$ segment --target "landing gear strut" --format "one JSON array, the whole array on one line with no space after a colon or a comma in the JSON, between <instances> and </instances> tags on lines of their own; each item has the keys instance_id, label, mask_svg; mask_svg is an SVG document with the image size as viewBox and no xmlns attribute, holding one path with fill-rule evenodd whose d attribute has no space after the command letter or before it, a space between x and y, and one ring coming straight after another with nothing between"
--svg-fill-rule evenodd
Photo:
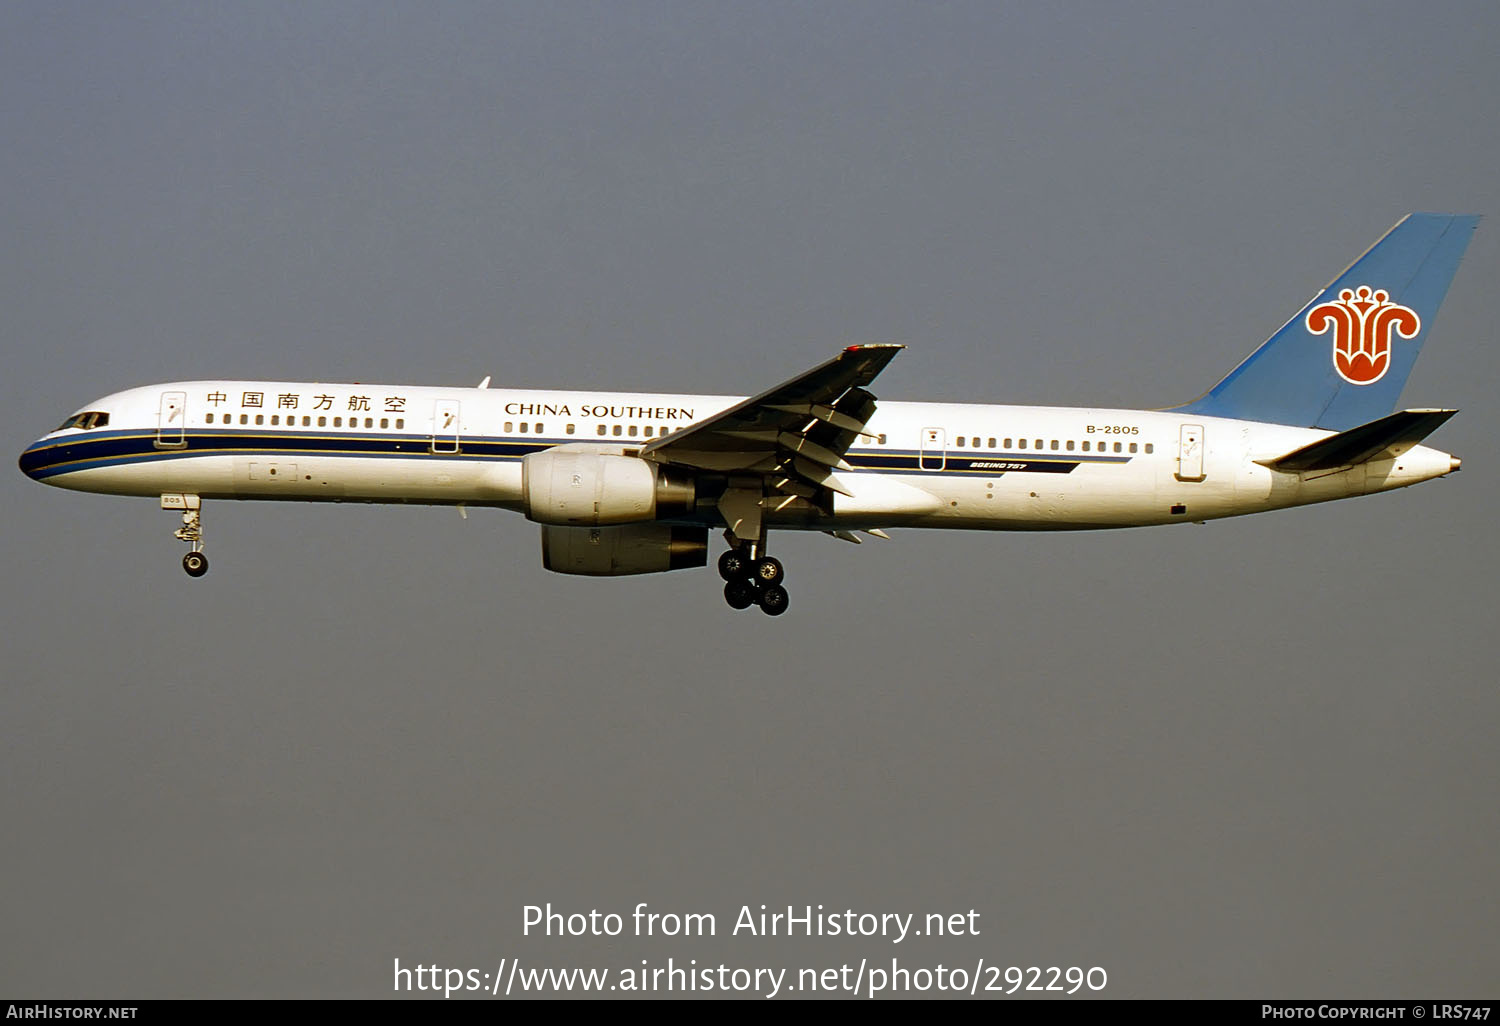
<instances>
[{"instance_id":1,"label":"landing gear strut","mask_svg":"<svg viewBox=\"0 0 1500 1026\"><path fill-rule=\"evenodd\" d=\"M208 572L208 561L203 552L203 536L200 497L196 495L174 494L162 494L161 499L162 509L181 510L183 526L175 532L174 537L190 544L192 550L184 556L182 562L184 571L191 577L201 577Z\"/></svg>"},{"instance_id":2,"label":"landing gear strut","mask_svg":"<svg viewBox=\"0 0 1500 1026\"><path fill-rule=\"evenodd\" d=\"M781 583L784 577L784 569L779 561L765 554L759 544L743 542L726 532L732 548L722 554L718 562L719 573L725 580L724 594L726 602L734 609L745 609L757 604L766 615L777 616L786 611L789 601L788 595Z\"/></svg>"}]
</instances>

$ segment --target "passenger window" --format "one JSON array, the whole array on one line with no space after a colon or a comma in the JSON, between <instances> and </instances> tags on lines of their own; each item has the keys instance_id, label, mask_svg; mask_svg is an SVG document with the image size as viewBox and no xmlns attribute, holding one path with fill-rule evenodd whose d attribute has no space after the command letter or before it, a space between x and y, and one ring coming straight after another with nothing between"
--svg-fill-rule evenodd
<instances>
[{"instance_id":1,"label":"passenger window","mask_svg":"<svg viewBox=\"0 0 1500 1026\"><path fill-rule=\"evenodd\" d=\"M878 437L878 444L886 444L887 437L885 433L881 433Z\"/></svg>"},{"instance_id":2,"label":"passenger window","mask_svg":"<svg viewBox=\"0 0 1500 1026\"><path fill-rule=\"evenodd\" d=\"M1085 452L1089 452L1091 449L1091 442L1086 440L1082 444L1082 450Z\"/></svg>"},{"instance_id":3,"label":"passenger window","mask_svg":"<svg viewBox=\"0 0 1500 1026\"><path fill-rule=\"evenodd\" d=\"M607 432L607 426L601 423L597 428L597 434L600 436L605 436Z\"/></svg>"},{"instance_id":4,"label":"passenger window","mask_svg":"<svg viewBox=\"0 0 1500 1026\"><path fill-rule=\"evenodd\" d=\"M1129 443L1128 450L1131 453L1137 453L1137 443L1131 442L1133 443Z\"/></svg>"},{"instance_id":5,"label":"passenger window","mask_svg":"<svg viewBox=\"0 0 1500 1026\"><path fill-rule=\"evenodd\" d=\"M1115 442L1113 446L1114 453L1118 453L1122 451L1122 446L1120 442Z\"/></svg>"},{"instance_id":6,"label":"passenger window","mask_svg":"<svg viewBox=\"0 0 1500 1026\"><path fill-rule=\"evenodd\" d=\"M520 422L519 429L520 433L528 433L528 424L525 422Z\"/></svg>"},{"instance_id":7,"label":"passenger window","mask_svg":"<svg viewBox=\"0 0 1500 1026\"><path fill-rule=\"evenodd\" d=\"M1043 440L1039 439L1035 439L1035 448L1039 450L1043 448Z\"/></svg>"},{"instance_id":8,"label":"passenger window","mask_svg":"<svg viewBox=\"0 0 1500 1026\"><path fill-rule=\"evenodd\" d=\"M209 424L213 424L216 416L212 413L207 413L205 419L205 423Z\"/></svg>"},{"instance_id":9,"label":"passenger window","mask_svg":"<svg viewBox=\"0 0 1500 1026\"><path fill-rule=\"evenodd\" d=\"M1050 445L1051 450L1055 451L1059 450L1059 441L1055 439L1052 439Z\"/></svg>"},{"instance_id":10,"label":"passenger window","mask_svg":"<svg viewBox=\"0 0 1500 1026\"><path fill-rule=\"evenodd\" d=\"M622 426L617 424L613 426L613 435L617 437L622 436Z\"/></svg>"},{"instance_id":11,"label":"passenger window","mask_svg":"<svg viewBox=\"0 0 1500 1026\"><path fill-rule=\"evenodd\" d=\"M992 449L996 447L996 439L992 437L988 439L988 448Z\"/></svg>"},{"instance_id":12,"label":"passenger window","mask_svg":"<svg viewBox=\"0 0 1500 1026\"><path fill-rule=\"evenodd\" d=\"M971 439L971 446L977 449L980 445L980 440L977 436Z\"/></svg>"},{"instance_id":13,"label":"passenger window","mask_svg":"<svg viewBox=\"0 0 1500 1026\"><path fill-rule=\"evenodd\" d=\"M274 427L279 425L279 415L272 415L271 419L271 423Z\"/></svg>"},{"instance_id":14,"label":"passenger window","mask_svg":"<svg viewBox=\"0 0 1500 1026\"><path fill-rule=\"evenodd\" d=\"M373 418L367 417L364 423L365 428L373 428Z\"/></svg>"},{"instance_id":15,"label":"passenger window","mask_svg":"<svg viewBox=\"0 0 1500 1026\"><path fill-rule=\"evenodd\" d=\"M327 420L326 416L319 416L318 421L318 426L323 427L327 426Z\"/></svg>"},{"instance_id":16,"label":"passenger window","mask_svg":"<svg viewBox=\"0 0 1500 1026\"><path fill-rule=\"evenodd\" d=\"M256 425L259 426L264 424L264 415L260 414L257 414L255 420Z\"/></svg>"},{"instance_id":17,"label":"passenger window","mask_svg":"<svg viewBox=\"0 0 1500 1026\"><path fill-rule=\"evenodd\" d=\"M652 437L653 435L654 426L650 425L646 425L643 429L644 437Z\"/></svg>"},{"instance_id":18,"label":"passenger window","mask_svg":"<svg viewBox=\"0 0 1500 1026\"><path fill-rule=\"evenodd\" d=\"M380 418L380 429L387 429L389 426L389 418Z\"/></svg>"},{"instance_id":19,"label":"passenger window","mask_svg":"<svg viewBox=\"0 0 1500 1026\"><path fill-rule=\"evenodd\" d=\"M1154 452L1154 448L1153 443L1145 443L1144 450L1145 454L1151 454Z\"/></svg>"},{"instance_id":20,"label":"passenger window","mask_svg":"<svg viewBox=\"0 0 1500 1026\"><path fill-rule=\"evenodd\" d=\"M1027 440L1023 438L1018 440L1018 444L1017 448L1024 451L1027 447Z\"/></svg>"},{"instance_id":21,"label":"passenger window","mask_svg":"<svg viewBox=\"0 0 1500 1026\"><path fill-rule=\"evenodd\" d=\"M965 438L962 436L958 436L956 439L956 443L957 447L964 447L965 443Z\"/></svg>"},{"instance_id":22,"label":"passenger window","mask_svg":"<svg viewBox=\"0 0 1500 1026\"><path fill-rule=\"evenodd\" d=\"M342 417L337 415L334 419L334 427L342 427Z\"/></svg>"},{"instance_id":23,"label":"passenger window","mask_svg":"<svg viewBox=\"0 0 1500 1026\"><path fill-rule=\"evenodd\" d=\"M248 424L249 419L247 414L240 414L240 424L243 425Z\"/></svg>"},{"instance_id":24,"label":"passenger window","mask_svg":"<svg viewBox=\"0 0 1500 1026\"><path fill-rule=\"evenodd\" d=\"M1075 447L1075 442L1072 440L1067 440L1066 447L1067 451L1074 451Z\"/></svg>"},{"instance_id":25,"label":"passenger window","mask_svg":"<svg viewBox=\"0 0 1500 1026\"><path fill-rule=\"evenodd\" d=\"M1004 440L1003 447L1009 449L1013 447L1013 441L1011 438L1007 438Z\"/></svg>"},{"instance_id":26,"label":"passenger window","mask_svg":"<svg viewBox=\"0 0 1500 1026\"><path fill-rule=\"evenodd\" d=\"M638 437L638 426L633 424L628 427L628 435L631 437Z\"/></svg>"},{"instance_id":27,"label":"passenger window","mask_svg":"<svg viewBox=\"0 0 1500 1026\"><path fill-rule=\"evenodd\" d=\"M394 426L398 429L404 428L404 418L397 418Z\"/></svg>"},{"instance_id":28,"label":"passenger window","mask_svg":"<svg viewBox=\"0 0 1500 1026\"><path fill-rule=\"evenodd\" d=\"M302 416L302 426L306 427L311 426L311 420L310 416Z\"/></svg>"},{"instance_id":29,"label":"passenger window","mask_svg":"<svg viewBox=\"0 0 1500 1026\"><path fill-rule=\"evenodd\" d=\"M566 435L573 435L575 432L575 425L572 423L568 423L566 426Z\"/></svg>"}]
</instances>

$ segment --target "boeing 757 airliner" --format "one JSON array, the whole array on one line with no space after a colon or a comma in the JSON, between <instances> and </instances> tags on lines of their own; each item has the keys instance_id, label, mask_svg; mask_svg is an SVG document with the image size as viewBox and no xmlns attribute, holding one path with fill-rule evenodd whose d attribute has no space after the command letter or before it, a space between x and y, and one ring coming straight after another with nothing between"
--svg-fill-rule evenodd
<instances>
[{"instance_id":1,"label":"boeing 757 airliner","mask_svg":"<svg viewBox=\"0 0 1500 1026\"><path fill-rule=\"evenodd\" d=\"M1479 218L1426 212L1407 216L1213 388L1192 403L1164 410L1091 409L881 401L867 389L902 346L865 343L754 397L491 388L488 377L477 388L228 380L172 382L120 391L90 403L23 451L20 469L41 482L77 490L154 498L181 515L187 574L204 575L203 500L242 499L491 506L513 510L540 524L543 565L559 573L614 576L706 566L710 531L722 530L729 546L717 561L728 605L778 615L788 607L783 566L766 551L769 530L815 530L858 543L858 532L885 537L885 529L1072 530L1198 522L1390 490L1459 470L1459 459L1419 443L1457 411L1395 407Z\"/></svg>"}]
</instances>

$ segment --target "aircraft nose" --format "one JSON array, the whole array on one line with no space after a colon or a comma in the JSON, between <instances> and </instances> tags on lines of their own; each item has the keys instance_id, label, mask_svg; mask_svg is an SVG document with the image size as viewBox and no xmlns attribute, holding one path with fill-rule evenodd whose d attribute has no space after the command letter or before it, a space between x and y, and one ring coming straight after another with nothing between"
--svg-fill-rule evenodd
<instances>
[{"instance_id":1,"label":"aircraft nose","mask_svg":"<svg viewBox=\"0 0 1500 1026\"><path fill-rule=\"evenodd\" d=\"M18 464L21 471L34 480L41 480L43 472L49 464L47 454L42 451L42 443L39 439L30 445L19 455Z\"/></svg>"}]
</instances>

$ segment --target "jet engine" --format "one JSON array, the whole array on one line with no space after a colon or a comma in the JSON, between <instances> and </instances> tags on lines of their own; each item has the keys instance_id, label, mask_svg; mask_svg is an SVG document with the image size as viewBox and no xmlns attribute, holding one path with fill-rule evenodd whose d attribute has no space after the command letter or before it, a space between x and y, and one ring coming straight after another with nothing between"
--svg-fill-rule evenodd
<instances>
[{"instance_id":1,"label":"jet engine","mask_svg":"<svg viewBox=\"0 0 1500 1026\"><path fill-rule=\"evenodd\" d=\"M617 576L660 572L705 566L707 562L707 528L674 526L661 523L610 527L577 527L543 526L541 530L544 569L560 573L593 576Z\"/></svg>"},{"instance_id":2,"label":"jet engine","mask_svg":"<svg viewBox=\"0 0 1500 1026\"><path fill-rule=\"evenodd\" d=\"M585 447L559 446L522 458L523 515L539 523L562 526L595 526L637 523L692 514L696 496L695 482L691 475L632 456L604 453Z\"/></svg>"}]
</instances>

